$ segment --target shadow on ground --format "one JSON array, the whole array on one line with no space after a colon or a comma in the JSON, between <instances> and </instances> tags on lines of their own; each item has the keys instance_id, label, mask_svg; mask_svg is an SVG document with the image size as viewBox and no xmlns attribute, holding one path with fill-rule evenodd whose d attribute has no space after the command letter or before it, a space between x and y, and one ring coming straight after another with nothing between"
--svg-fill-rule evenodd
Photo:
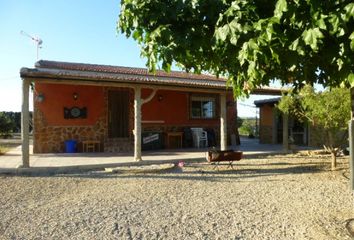
<instances>
[{"instance_id":1,"label":"shadow on ground","mask_svg":"<svg viewBox=\"0 0 354 240\"><path fill-rule=\"evenodd\" d=\"M287 163L278 163L274 164L255 164L251 165L241 164L246 167L239 168L236 164L232 170L225 165L220 165L219 169L213 169L213 167L207 164L190 164L182 168L176 167L170 170L142 173L133 173L128 171L124 171L116 173L108 173L102 170L86 172L47 174L41 174L17 175L21 177L38 177L71 178L109 179L115 178L120 179L131 179L135 178L148 179L146 178L155 179L172 179L196 181L210 181L212 182L249 179L251 178L268 177L280 175L309 174L317 173L322 171L326 171L323 166L314 163L308 164L303 164L295 166ZM267 168L261 167L264 165L272 166L273 165L281 165L284 167ZM276 181L264 178L262 181ZM2 177L11 176L7 174L3 174Z\"/></svg>"}]
</instances>

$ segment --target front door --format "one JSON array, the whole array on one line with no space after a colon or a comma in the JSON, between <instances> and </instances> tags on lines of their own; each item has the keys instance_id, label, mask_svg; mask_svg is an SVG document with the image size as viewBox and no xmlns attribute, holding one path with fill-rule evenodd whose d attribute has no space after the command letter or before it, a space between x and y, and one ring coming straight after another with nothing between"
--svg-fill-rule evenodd
<instances>
[{"instance_id":1,"label":"front door","mask_svg":"<svg viewBox=\"0 0 354 240\"><path fill-rule=\"evenodd\" d=\"M129 90L120 90L118 91L109 91L108 102L108 131L109 138L125 138L129 137Z\"/></svg>"}]
</instances>

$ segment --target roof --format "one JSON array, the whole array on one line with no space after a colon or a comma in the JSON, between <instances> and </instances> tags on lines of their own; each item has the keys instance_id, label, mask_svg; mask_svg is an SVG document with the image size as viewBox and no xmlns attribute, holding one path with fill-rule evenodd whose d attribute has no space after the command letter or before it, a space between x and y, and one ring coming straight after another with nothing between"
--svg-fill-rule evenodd
<instances>
[{"instance_id":1,"label":"roof","mask_svg":"<svg viewBox=\"0 0 354 240\"><path fill-rule=\"evenodd\" d=\"M258 107L259 107L263 105L270 104L268 105L273 105L279 102L281 98L282 97L278 97L276 98L266 99L258 100L254 101L254 104Z\"/></svg>"},{"instance_id":2,"label":"roof","mask_svg":"<svg viewBox=\"0 0 354 240\"><path fill-rule=\"evenodd\" d=\"M187 88L204 88L220 90L224 90L227 88L226 79L221 77L217 77L213 75L203 74L194 74L185 72L177 71L166 72L159 70L153 73L148 71L146 68L139 68L116 66L66 62L41 60L35 63L35 68L22 68L20 74L22 78L33 78L38 81L51 79L65 83L65 81L78 81L107 83L141 84L173 86ZM254 91L255 94L280 95L281 93L281 89L263 87Z\"/></svg>"},{"instance_id":3,"label":"roof","mask_svg":"<svg viewBox=\"0 0 354 240\"><path fill-rule=\"evenodd\" d=\"M204 80L223 81L227 80L223 78L218 78L212 75L200 74L194 74L185 72L177 71L173 71L167 72L158 70L154 73L150 72L145 68L138 68L117 66L105 65L94 64L72 63L66 62L50 61L41 60L35 63L36 68L60 69L71 70L84 71L88 71L100 73L114 73L144 76L172 77L186 79L199 79Z\"/></svg>"}]
</instances>

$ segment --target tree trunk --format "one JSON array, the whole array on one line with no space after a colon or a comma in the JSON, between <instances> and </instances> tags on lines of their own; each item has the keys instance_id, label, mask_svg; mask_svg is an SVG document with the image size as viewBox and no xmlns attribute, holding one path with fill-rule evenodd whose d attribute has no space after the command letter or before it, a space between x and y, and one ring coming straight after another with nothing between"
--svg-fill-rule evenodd
<instances>
[{"instance_id":1,"label":"tree trunk","mask_svg":"<svg viewBox=\"0 0 354 240\"><path fill-rule=\"evenodd\" d=\"M336 170L337 165L336 158L337 152L336 150L332 150L331 153L331 169L332 171Z\"/></svg>"},{"instance_id":2,"label":"tree trunk","mask_svg":"<svg viewBox=\"0 0 354 240\"><path fill-rule=\"evenodd\" d=\"M328 148L331 154L331 171L336 170L336 157L338 149L334 147L334 140L333 133L330 131L328 131L328 140L327 138L329 145L328 143L329 147Z\"/></svg>"},{"instance_id":3,"label":"tree trunk","mask_svg":"<svg viewBox=\"0 0 354 240\"><path fill-rule=\"evenodd\" d=\"M238 126L236 125L237 126L235 131L236 141L236 145L241 145L239 131L238 130Z\"/></svg>"}]
</instances>

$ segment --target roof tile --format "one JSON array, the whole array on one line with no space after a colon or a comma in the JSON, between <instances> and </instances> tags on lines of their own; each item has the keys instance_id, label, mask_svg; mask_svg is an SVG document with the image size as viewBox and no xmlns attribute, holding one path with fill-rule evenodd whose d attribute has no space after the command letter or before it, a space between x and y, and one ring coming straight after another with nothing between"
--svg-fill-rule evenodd
<instances>
[{"instance_id":1,"label":"roof tile","mask_svg":"<svg viewBox=\"0 0 354 240\"><path fill-rule=\"evenodd\" d=\"M51 68L67 70L87 71L98 72L112 73L127 74L148 76L169 77L175 78L192 79L205 80L220 81L224 82L227 80L224 78L219 78L213 75L201 74L197 74L189 73L178 71L165 72L165 71L158 70L154 73L150 72L145 68L138 68L115 66L107 65L89 64L79 63L63 62L53 61L41 60L35 63L35 68Z\"/></svg>"}]
</instances>

